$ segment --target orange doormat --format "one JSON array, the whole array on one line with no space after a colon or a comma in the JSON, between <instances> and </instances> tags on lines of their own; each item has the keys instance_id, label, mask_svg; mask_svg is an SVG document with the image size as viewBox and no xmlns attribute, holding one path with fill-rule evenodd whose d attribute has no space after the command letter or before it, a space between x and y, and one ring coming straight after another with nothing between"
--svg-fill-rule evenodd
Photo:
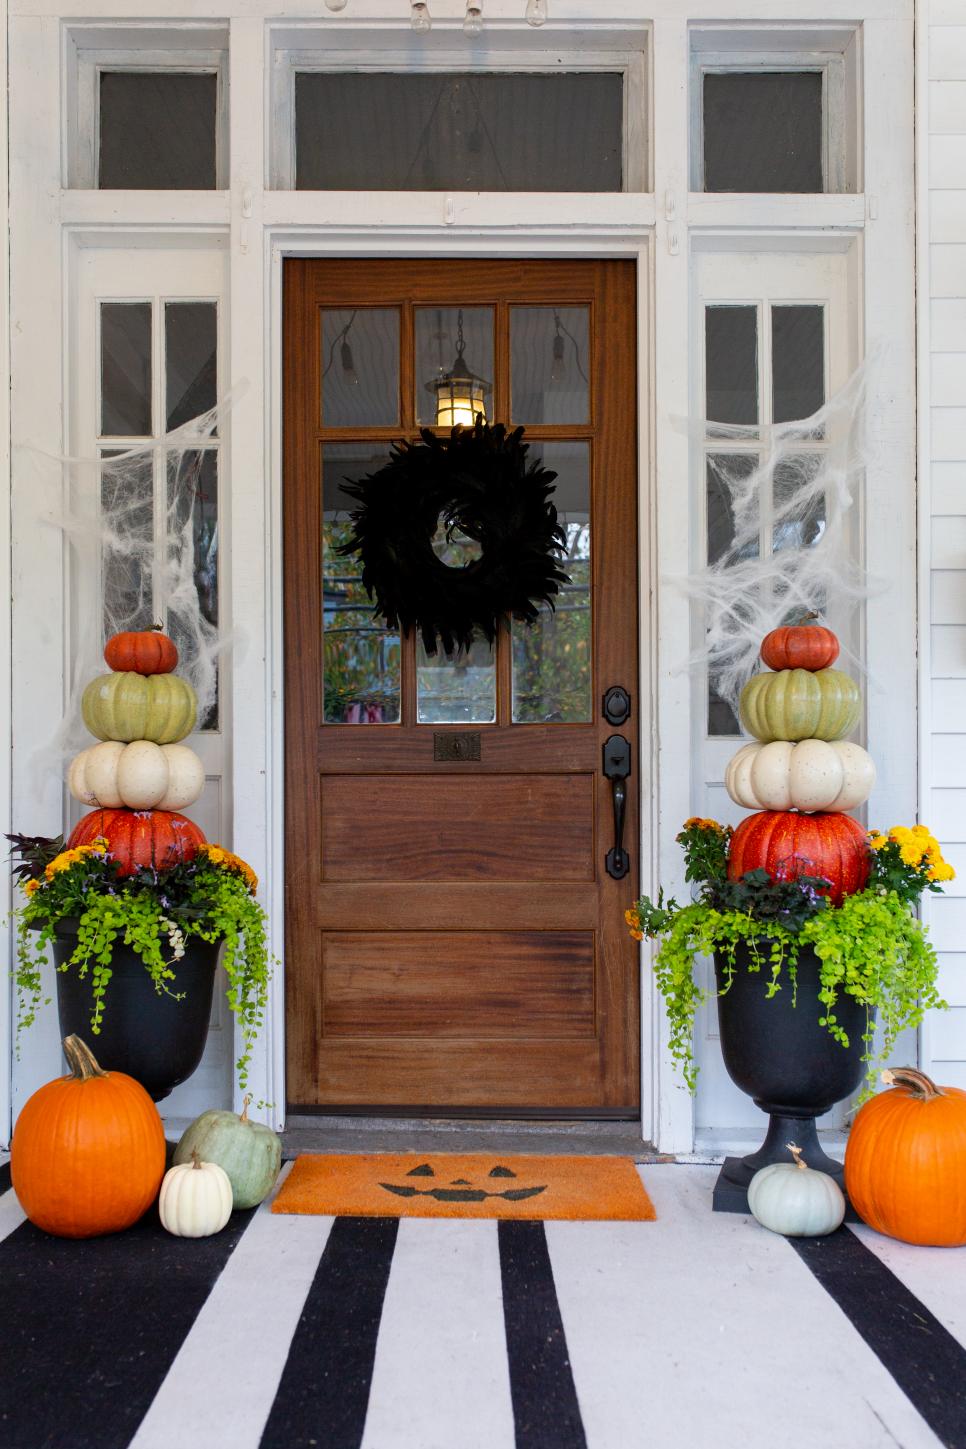
<instances>
[{"instance_id":1,"label":"orange doormat","mask_svg":"<svg viewBox=\"0 0 966 1449\"><path fill-rule=\"evenodd\" d=\"M620 1157L383 1153L300 1155L272 1205L273 1213L345 1216L481 1218L548 1220L652 1220L657 1216L632 1160Z\"/></svg>"}]
</instances>

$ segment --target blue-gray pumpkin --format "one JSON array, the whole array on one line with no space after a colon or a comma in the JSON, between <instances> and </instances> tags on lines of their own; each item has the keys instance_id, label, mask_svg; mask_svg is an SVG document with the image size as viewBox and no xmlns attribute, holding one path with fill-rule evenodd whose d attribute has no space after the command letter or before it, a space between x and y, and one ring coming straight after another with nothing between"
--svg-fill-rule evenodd
<instances>
[{"instance_id":1,"label":"blue-gray pumpkin","mask_svg":"<svg viewBox=\"0 0 966 1449\"><path fill-rule=\"evenodd\" d=\"M262 1202L276 1181L281 1166L281 1143L279 1137L267 1126L248 1120L249 1095L245 1097L241 1116L230 1111L213 1109L203 1113L186 1129L175 1150L173 1161L175 1165L191 1163L193 1153L203 1163L216 1163L226 1172L232 1187L233 1210L252 1208Z\"/></svg>"}]
</instances>

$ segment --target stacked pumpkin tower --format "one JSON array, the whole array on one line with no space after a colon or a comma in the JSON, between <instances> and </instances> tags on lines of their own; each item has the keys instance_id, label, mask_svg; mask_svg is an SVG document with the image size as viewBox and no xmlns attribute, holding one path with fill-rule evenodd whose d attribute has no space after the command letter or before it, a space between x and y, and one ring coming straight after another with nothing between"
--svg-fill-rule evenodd
<instances>
[{"instance_id":1,"label":"stacked pumpkin tower","mask_svg":"<svg viewBox=\"0 0 966 1449\"><path fill-rule=\"evenodd\" d=\"M72 796L94 809L77 824L67 844L72 848L103 838L124 876L137 867L164 868L192 859L206 839L199 827L179 812L197 801L204 787L204 768L197 754L182 742L194 729L197 717L197 697L189 681L174 673L179 657L173 641L159 630L116 634L108 642L103 653L111 672L94 678L84 690L81 707L84 724L100 742L77 754L69 768L68 783Z\"/></svg>"},{"instance_id":2,"label":"stacked pumpkin tower","mask_svg":"<svg viewBox=\"0 0 966 1449\"><path fill-rule=\"evenodd\" d=\"M867 831L847 812L864 804L871 794L876 778L875 764L862 746L844 740L858 722L862 703L856 682L832 666L839 655L839 641L830 629L805 622L774 630L764 639L760 656L769 669L751 677L740 697L740 721L756 741L740 748L727 767L724 783L733 802L757 812L739 824L730 842L729 878L740 879L749 869L764 868L774 877L807 875L829 879L832 904L865 886L869 868Z\"/></svg>"}]
</instances>

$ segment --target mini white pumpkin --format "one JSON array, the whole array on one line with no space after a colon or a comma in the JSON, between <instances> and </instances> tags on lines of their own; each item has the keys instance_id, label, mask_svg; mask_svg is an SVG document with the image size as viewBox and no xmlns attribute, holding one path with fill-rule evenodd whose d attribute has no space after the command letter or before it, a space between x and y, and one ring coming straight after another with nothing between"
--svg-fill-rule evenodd
<instances>
[{"instance_id":1,"label":"mini white pumpkin","mask_svg":"<svg viewBox=\"0 0 966 1449\"><path fill-rule=\"evenodd\" d=\"M750 1210L759 1223L771 1231L787 1236L811 1237L829 1234L841 1226L846 1212L845 1198L836 1181L828 1174L807 1167L801 1156L802 1149L793 1144L787 1144L795 1162L772 1164L758 1171L748 1187L748 1202Z\"/></svg>"},{"instance_id":2,"label":"mini white pumpkin","mask_svg":"<svg viewBox=\"0 0 966 1449\"><path fill-rule=\"evenodd\" d=\"M116 741L106 741L84 750L72 761L68 776L68 785L72 795L86 805L105 808L156 809L179 811L194 803L201 795L205 785L204 766L194 750L182 744L159 745L149 740L139 740L127 744Z\"/></svg>"},{"instance_id":3,"label":"mini white pumpkin","mask_svg":"<svg viewBox=\"0 0 966 1449\"><path fill-rule=\"evenodd\" d=\"M725 774L726 789L734 802L751 810L847 811L856 808L868 799L875 785L876 771L872 759L862 747L850 742L808 739L797 742L779 740L764 744L755 742L743 746L730 761Z\"/></svg>"},{"instance_id":4,"label":"mini white pumpkin","mask_svg":"<svg viewBox=\"0 0 966 1449\"><path fill-rule=\"evenodd\" d=\"M195 1152L191 1163L174 1166L167 1171L160 1187L159 1212L162 1225L175 1236L196 1238L211 1236L221 1231L229 1220L233 1205L231 1182L223 1168L214 1163L203 1163Z\"/></svg>"}]
</instances>

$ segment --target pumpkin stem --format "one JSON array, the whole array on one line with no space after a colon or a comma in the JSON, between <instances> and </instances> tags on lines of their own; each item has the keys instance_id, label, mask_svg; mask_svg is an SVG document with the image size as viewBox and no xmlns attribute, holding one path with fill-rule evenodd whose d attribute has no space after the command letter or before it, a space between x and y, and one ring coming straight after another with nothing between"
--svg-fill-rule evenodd
<instances>
[{"instance_id":1,"label":"pumpkin stem","mask_svg":"<svg viewBox=\"0 0 966 1449\"><path fill-rule=\"evenodd\" d=\"M928 1100L946 1095L925 1073L911 1067L885 1069L881 1074L881 1081L888 1086L906 1086L918 1100Z\"/></svg>"},{"instance_id":2,"label":"pumpkin stem","mask_svg":"<svg viewBox=\"0 0 966 1449\"><path fill-rule=\"evenodd\" d=\"M64 1053L74 1079L84 1081L97 1077L105 1077L109 1074L101 1069L91 1050L81 1038L76 1035L70 1035L62 1043Z\"/></svg>"},{"instance_id":3,"label":"pumpkin stem","mask_svg":"<svg viewBox=\"0 0 966 1449\"><path fill-rule=\"evenodd\" d=\"M248 1112L249 1105L253 1099L252 1094L248 1092L243 1099L243 1109L239 1120L246 1123L249 1121Z\"/></svg>"},{"instance_id":4,"label":"pumpkin stem","mask_svg":"<svg viewBox=\"0 0 966 1449\"><path fill-rule=\"evenodd\" d=\"M807 1165L802 1159L802 1150L798 1145L791 1143L786 1144L789 1151L793 1154L795 1166L803 1170L807 1170Z\"/></svg>"},{"instance_id":5,"label":"pumpkin stem","mask_svg":"<svg viewBox=\"0 0 966 1449\"><path fill-rule=\"evenodd\" d=\"M796 622L796 626L801 626L806 625L818 619L821 616L813 610L802 615Z\"/></svg>"},{"instance_id":6,"label":"pumpkin stem","mask_svg":"<svg viewBox=\"0 0 966 1449\"><path fill-rule=\"evenodd\" d=\"M193 1149L191 1154L192 1162L192 1169L200 1169L202 1165L197 1149Z\"/></svg>"}]
</instances>

